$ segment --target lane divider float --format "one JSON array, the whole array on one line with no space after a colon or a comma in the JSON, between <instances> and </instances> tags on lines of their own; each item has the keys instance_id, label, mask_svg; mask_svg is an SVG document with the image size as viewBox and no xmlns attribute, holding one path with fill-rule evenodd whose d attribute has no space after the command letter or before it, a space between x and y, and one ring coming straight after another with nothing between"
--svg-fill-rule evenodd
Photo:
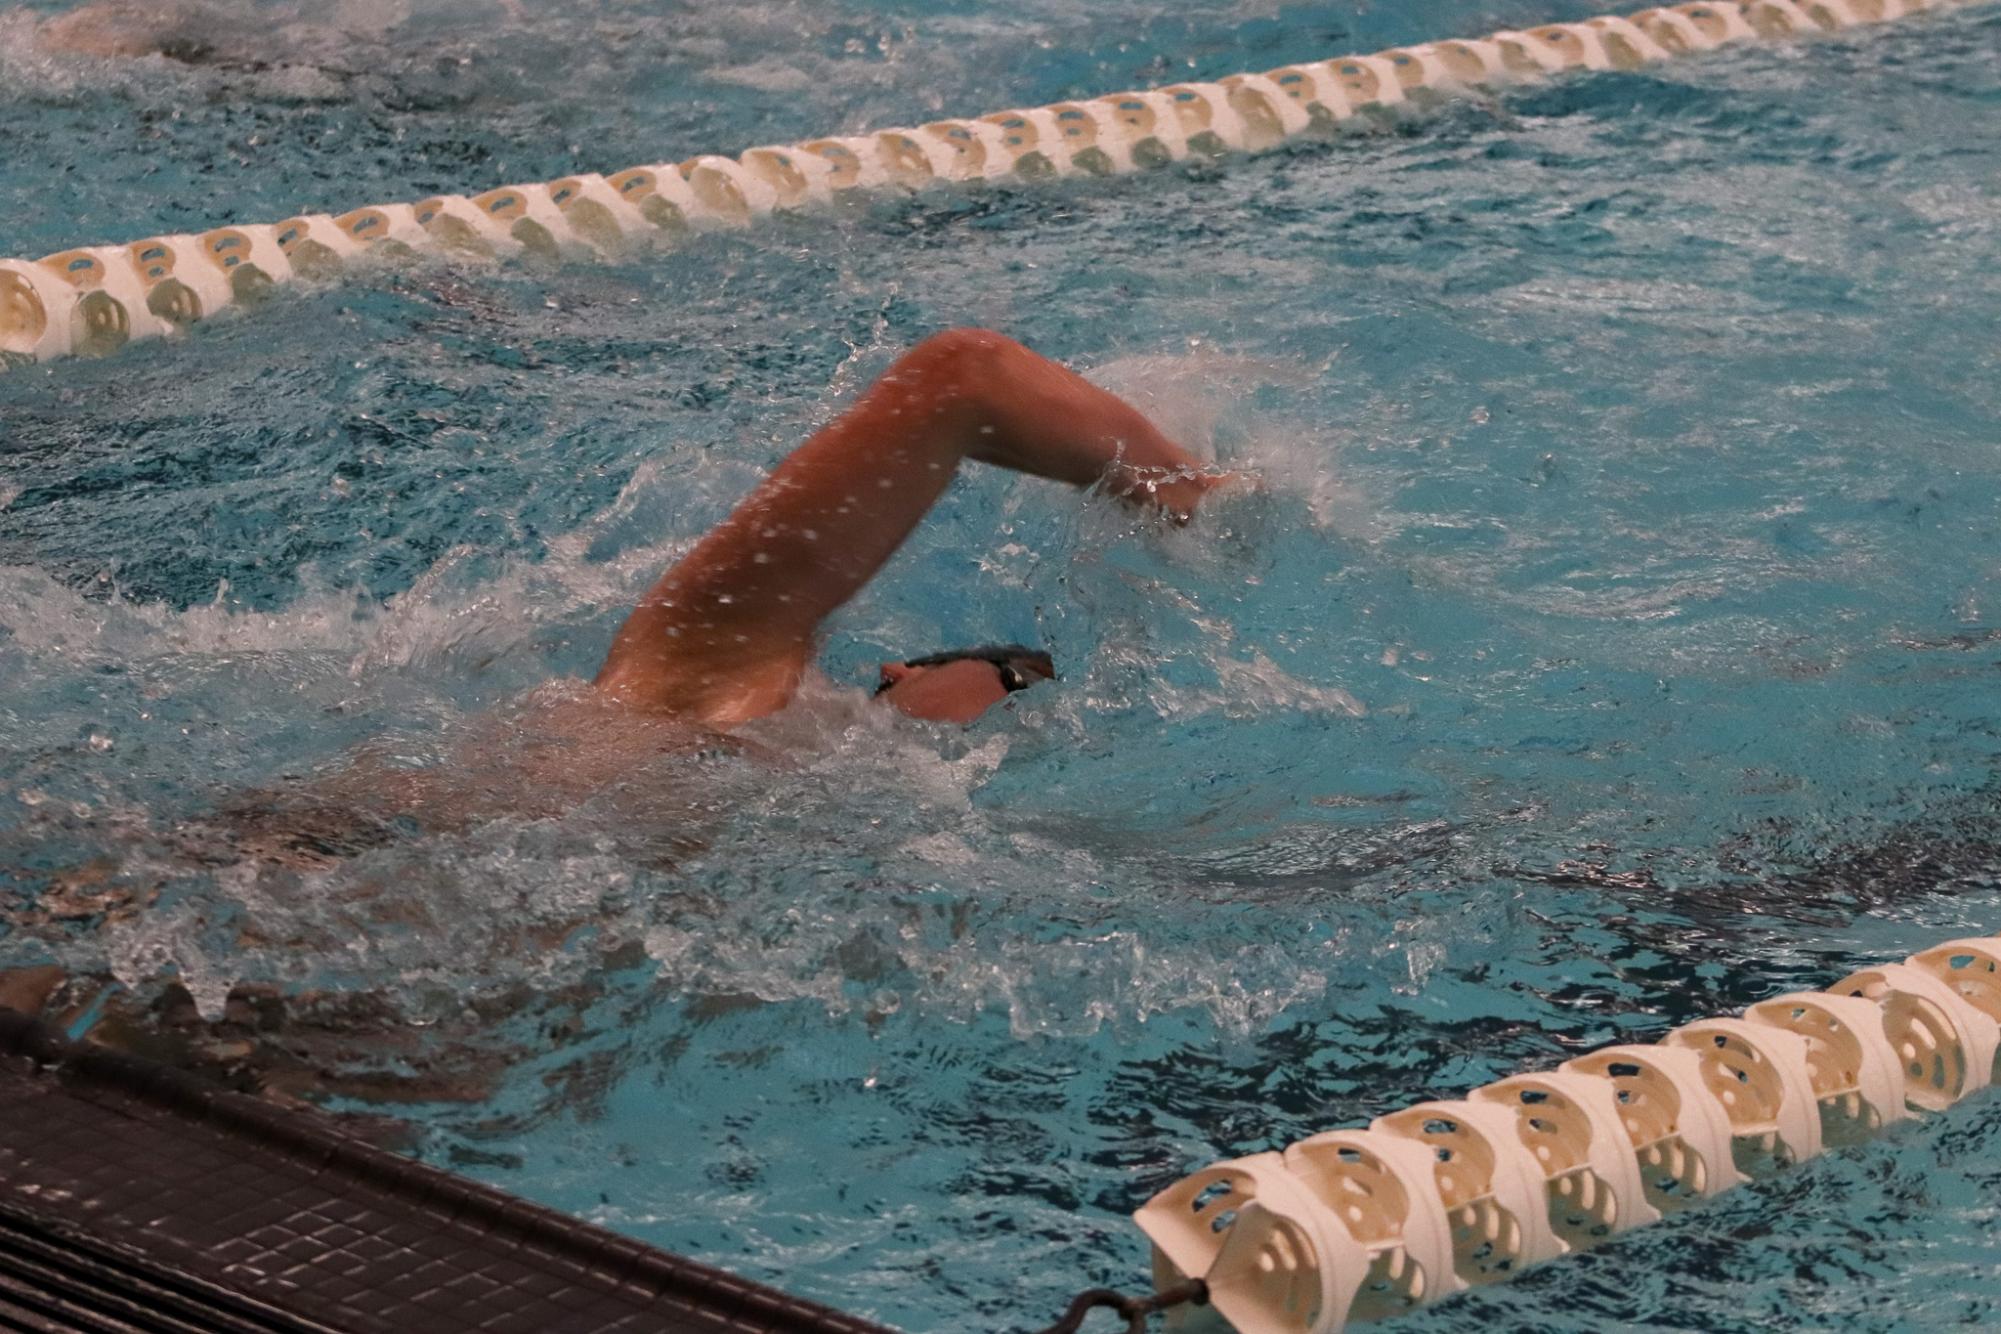
<instances>
[{"instance_id":1,"label":"lane divider float","mask_svg":"<svg viewBox=\"0 0 2001 1334\"><path fill-rule=\"evenodd\" d=\"M0 259L0 367L73 355L103 356L136 339L177 334L229 307L251 305L272 287L299 278L326 280L357 264L439 253L493 259L616 259L674 244L696 230L745 226L770 213L820 206L850 192L922 188L940 182L1116 175L1196 157L1261 152L1299 136L1336 133L1345 123L1390 118L1459 94L1576 71L1630 70L1734 43L1789 38L1882 22L1968 0L1696 0L1674 6L1293 65L1262 72L857 135L754 147L732 157L710 154L620 171L393 204L71 250L34 260Z\"/></svg>"},{"instance_id":2,"label":"lane divider float","mask_svg":"<svg viewBox=\"0 0 2001 1334\"><path fill-rule=\"evenodd\" d=\"M1676 1029L1654 1044L1621 1044L1567 1061L1555 1070L1509 1077L1453 1100L1420 1103L1357 1128L1320 1133L1285 1148L1210 1165L1160 1192L1133 1215L1152 1243L1156 1291L1203 1279L1212 1312L1241 1334L1336 1334L1352 1322L1393 1317L1583 1249L1839 1147L1862 1143L1900 1120L1941 1112L1995 1081L2001 1034L2001 936L1953 940L1898 963L1861 969L1824 991L1787 994L1751 1005L1741 1017L1701 1020Z\"/></svg>"}]
</instances>

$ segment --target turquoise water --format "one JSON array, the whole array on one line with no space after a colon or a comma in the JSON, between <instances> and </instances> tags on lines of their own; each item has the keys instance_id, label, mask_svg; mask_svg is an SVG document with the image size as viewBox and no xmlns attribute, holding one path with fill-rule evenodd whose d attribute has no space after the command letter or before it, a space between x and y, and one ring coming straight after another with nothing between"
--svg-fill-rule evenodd
<instances>
[{"instance_id":1,"label":"turquoise water","mask_svg":"<svg viewBox=\"0 0 2001 1334\"><path fill-rule=\"evenodd\" d=\"M438 266L282 299L185 340L0 377L1 906L19 918L57 867L95 862L146 911L11 930L0 958L112 970L142 993L178 976L212 1010L238 981L381 998L388 1016L349 1055L411 1076L450 1071L464 1100L409 1104L423 1155L615 1228L912 1330L1041 1325L1081 1286L1140 1282L1145 1253L1124 1214L1187 1170L1791 989L1952 936L2001 929L1996 570L2001 570L2001 267L2001 10L1989 7L1833 39L1525 90L1328 146L1103 183L928 194L704 239L646 264L539 272ZM581 5L549 18L486 5L218 6L183 16L227 67L47 56L22 9L0 13L0 254L649 160L1592 13L1567 3L1071 5ZM1263 480L1175 532L1046 485L971 471L882 580L838 618L822 659L836 689L751 730L790 760L686 755L575 811L393 838L330 870L198 865L174 850L228 794L328 775L371 740L417 764L548 678L590 673L630 600L771 464L916 338L964 322L997 327L1129 394L1172 432ZM1998 1319L1999 1096L1410 1322L1412 1328L1924 1329ZM966 733L889 722L857 698L875 660L995 637L1048 644L1064 678ZM428 911L418 923L355 917L354 895L390 893Z\"/></svg>"}]
</instances>

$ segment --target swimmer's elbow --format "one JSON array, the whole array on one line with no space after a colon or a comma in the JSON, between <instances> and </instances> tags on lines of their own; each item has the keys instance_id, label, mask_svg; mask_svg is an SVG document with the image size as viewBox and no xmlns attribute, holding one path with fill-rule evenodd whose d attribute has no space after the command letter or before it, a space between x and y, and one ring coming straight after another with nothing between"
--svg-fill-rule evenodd
<instances>
[{"instance_id":1,"label":"swimmer's elbow","mask_svg":"<svg viewBox=\"0 0 2001 1334\"><path fill-rule=\"evenodd\" d=\"M958 398L979 395L1005 374L1009 365L1030 354L1020 343L994 331L975 327L963 327L941 331L922 340L901 358L885 378L910 387L948 393Z\"/></svg>"},{"instance_id":2,"label":"swimmer's elbow","mask_svg":"<svg viewBox=\"0 0 2001 1334\"><path fill-rule=\"evenodd\" d=\"M915 345L904 359L947 368L958 368L992 362L996 358L1018 354L1026 350L1018 342L994 330L973 326L965 326L945 330L928 336Z\"/></svg>"}]
</instances>

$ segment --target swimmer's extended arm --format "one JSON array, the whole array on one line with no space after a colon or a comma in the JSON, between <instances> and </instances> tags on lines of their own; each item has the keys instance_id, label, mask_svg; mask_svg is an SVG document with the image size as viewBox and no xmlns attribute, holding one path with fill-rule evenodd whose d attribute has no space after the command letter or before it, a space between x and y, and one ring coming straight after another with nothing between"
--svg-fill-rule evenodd
<instances>
[{"instance_id":1,"label":"swimmer's extended arm","mask_svg":"<svg viewBox=\"0 0 2001 1334\"><path fill-rule=\"evenodd\" d=\"M783 708L808 663L819 623L864 586L923 518L966 457L1085 487L1102 481L1110 490L1185 518L1217 479L1125 402L997 333L960 330L933 336L906 354L841 417L805 442L649 591L621 628L596 681L603 690L633 704L670 711L715 726L727 726Z\"/></svg>"}]
</instances>

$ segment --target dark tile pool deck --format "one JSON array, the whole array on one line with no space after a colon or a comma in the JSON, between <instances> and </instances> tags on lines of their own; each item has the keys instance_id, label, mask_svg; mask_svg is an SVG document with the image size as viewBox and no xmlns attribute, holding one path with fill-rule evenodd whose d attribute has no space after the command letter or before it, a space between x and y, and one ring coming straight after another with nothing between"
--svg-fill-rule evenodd
<instances>
[{"instance_id":1,"label":"dark tile pool deck","mask_svg":"<svg viewBox=\"0 0 2001 1334\"><path fill-rule=\"evenodd\" d=\"M340 1331L344 1334L573 1334L652 1331L748 1334L886 1334L883 1327L796 1299L365 1144L312 1114L295 1113L134 1056L69 1041L43 1021L0 1008L0 1330L55 1334L142 1331Z\"/></svg>"}]
</instances>

